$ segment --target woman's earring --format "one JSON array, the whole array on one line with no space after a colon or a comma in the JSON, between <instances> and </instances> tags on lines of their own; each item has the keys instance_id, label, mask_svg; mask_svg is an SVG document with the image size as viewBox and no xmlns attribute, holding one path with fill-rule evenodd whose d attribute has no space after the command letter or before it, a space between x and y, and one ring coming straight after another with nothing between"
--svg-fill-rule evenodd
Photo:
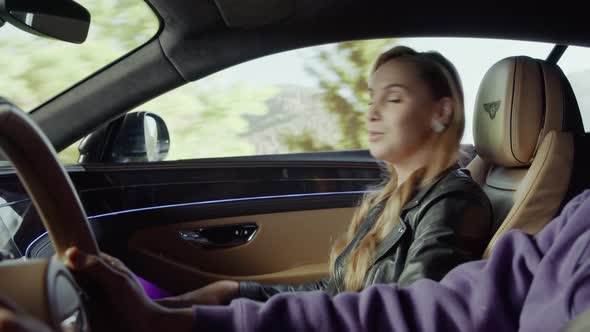
<instances>
[{"instance_id":1,"label":"woman's earring","mask_svg":"<svg viewBox=\"0 0 590 332\"><path fill-rule=\"evenodd\" d=\"M442 133L446 128L446 126L439 121L433 119L431 125L432 128L435 133Z\"/></svg>"}]
</instances>

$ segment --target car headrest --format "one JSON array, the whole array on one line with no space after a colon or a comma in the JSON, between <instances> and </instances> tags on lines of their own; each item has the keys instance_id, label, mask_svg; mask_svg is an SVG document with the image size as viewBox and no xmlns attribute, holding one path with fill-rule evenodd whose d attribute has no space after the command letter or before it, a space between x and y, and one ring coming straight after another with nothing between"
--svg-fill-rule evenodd
<instances>
[{"instance_id":1,"label":"car headrest","mask_svg":"<svg viewBox=\"0 0 590 332\"><path fill-rule=\"evenodd\" d=\"M478 155L483 159L497 165L507 167L528 166L532 162L537 149L546 133L552 130L573 132L583 134L584 130L577 102L568 80L558 66L545 61L522 56L505 58L493 65L484 76L477 95L475 107L473 132L475 145Z\"/></svg>"}]
</instances>

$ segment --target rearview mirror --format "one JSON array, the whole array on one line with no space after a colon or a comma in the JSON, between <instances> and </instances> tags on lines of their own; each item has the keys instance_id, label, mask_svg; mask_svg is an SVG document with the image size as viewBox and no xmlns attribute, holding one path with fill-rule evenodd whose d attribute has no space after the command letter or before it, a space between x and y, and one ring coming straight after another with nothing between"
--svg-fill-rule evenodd
<instances>
[{"instance_id":1,"label":"rearview mirror","mask_svg":"<svg viewBox=\"0 0 590 332\"><path fill-rule=\"evenodd\" d=\"M152 113L144 112L129 113L115 120L84 138L79 147L80 156L79 163L98 162L122 163L131 162L147 162L160 161L164 160L168 153L170 146L170 139L168 130L162 118Z\"/></svg>"},{"instance_id":2,"label":"rearview mirror","mask_svg":"<svg viewBox=\"0 0 590 332\"><path fill-rule=\"evenodd\" d=\"M73 43L83 43L86 39L88 33L90 22L90 14L87 9L72 0L53 0L49 1L29 0L0 0L0 22L5 21L10 23L20 29L40 36L49 37Z\"/></svg>"}]
</instances>

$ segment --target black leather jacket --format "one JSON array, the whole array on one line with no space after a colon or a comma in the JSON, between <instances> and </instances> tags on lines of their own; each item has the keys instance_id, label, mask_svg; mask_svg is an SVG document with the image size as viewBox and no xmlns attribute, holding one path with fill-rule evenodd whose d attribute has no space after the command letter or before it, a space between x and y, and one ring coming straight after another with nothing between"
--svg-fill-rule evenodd
<instances>
[{"instance_id":1,"label":"black leather jacket","mask_svg":"<svg viewBox=\"0 0 590 332\"><path fill-rule=\"evenodd\" d=\"M418 190L413 197L402 209L400 220L386 238L379 244L372 264L365 280L365 287L380 283L396 283L401 286L407 285L418 279L427 278L438 281L457 265L468 261L480 259L486 246L492 235L492 211L491 204L482 189L472 180L467 171L455 166L446 171L430 184ZM296 285L263 285L253 282L240 282L240 296L260 301L264 301L273 295L284 292L322 290L334 295L343 291L344 264L349 253L367 233L380 213L383 207L379 205L371 210L352 242L335 261L334 276L315 282Z\"/></svg>"}]
</instances>

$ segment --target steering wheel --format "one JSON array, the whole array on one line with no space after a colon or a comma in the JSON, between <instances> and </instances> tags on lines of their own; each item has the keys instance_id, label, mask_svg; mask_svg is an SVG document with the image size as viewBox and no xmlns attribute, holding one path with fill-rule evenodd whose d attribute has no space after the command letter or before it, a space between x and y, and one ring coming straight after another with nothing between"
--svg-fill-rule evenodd
<instances>
[{"instance_id":1,"label":"steering wheel","mask_svg":"<svg viewBox=\"0 0 590 332\"><path fill-rule=\"evenodd\" d=\"M82 292L72 276L63 264L65 250L73 245L90 254L99 254L99 248L89 225L85 211L66 171L58 161L55 149L41 130L29 117L26 113L4 99L0 99L0 148L12 163L21 182L33 203L55 247L56 255L48 260L9 261L0 263L0 294L24 308L28 313L45 322L55 329L79 331L88 331L89 327L81 296Z\"/></svg>"}]
</instances>

